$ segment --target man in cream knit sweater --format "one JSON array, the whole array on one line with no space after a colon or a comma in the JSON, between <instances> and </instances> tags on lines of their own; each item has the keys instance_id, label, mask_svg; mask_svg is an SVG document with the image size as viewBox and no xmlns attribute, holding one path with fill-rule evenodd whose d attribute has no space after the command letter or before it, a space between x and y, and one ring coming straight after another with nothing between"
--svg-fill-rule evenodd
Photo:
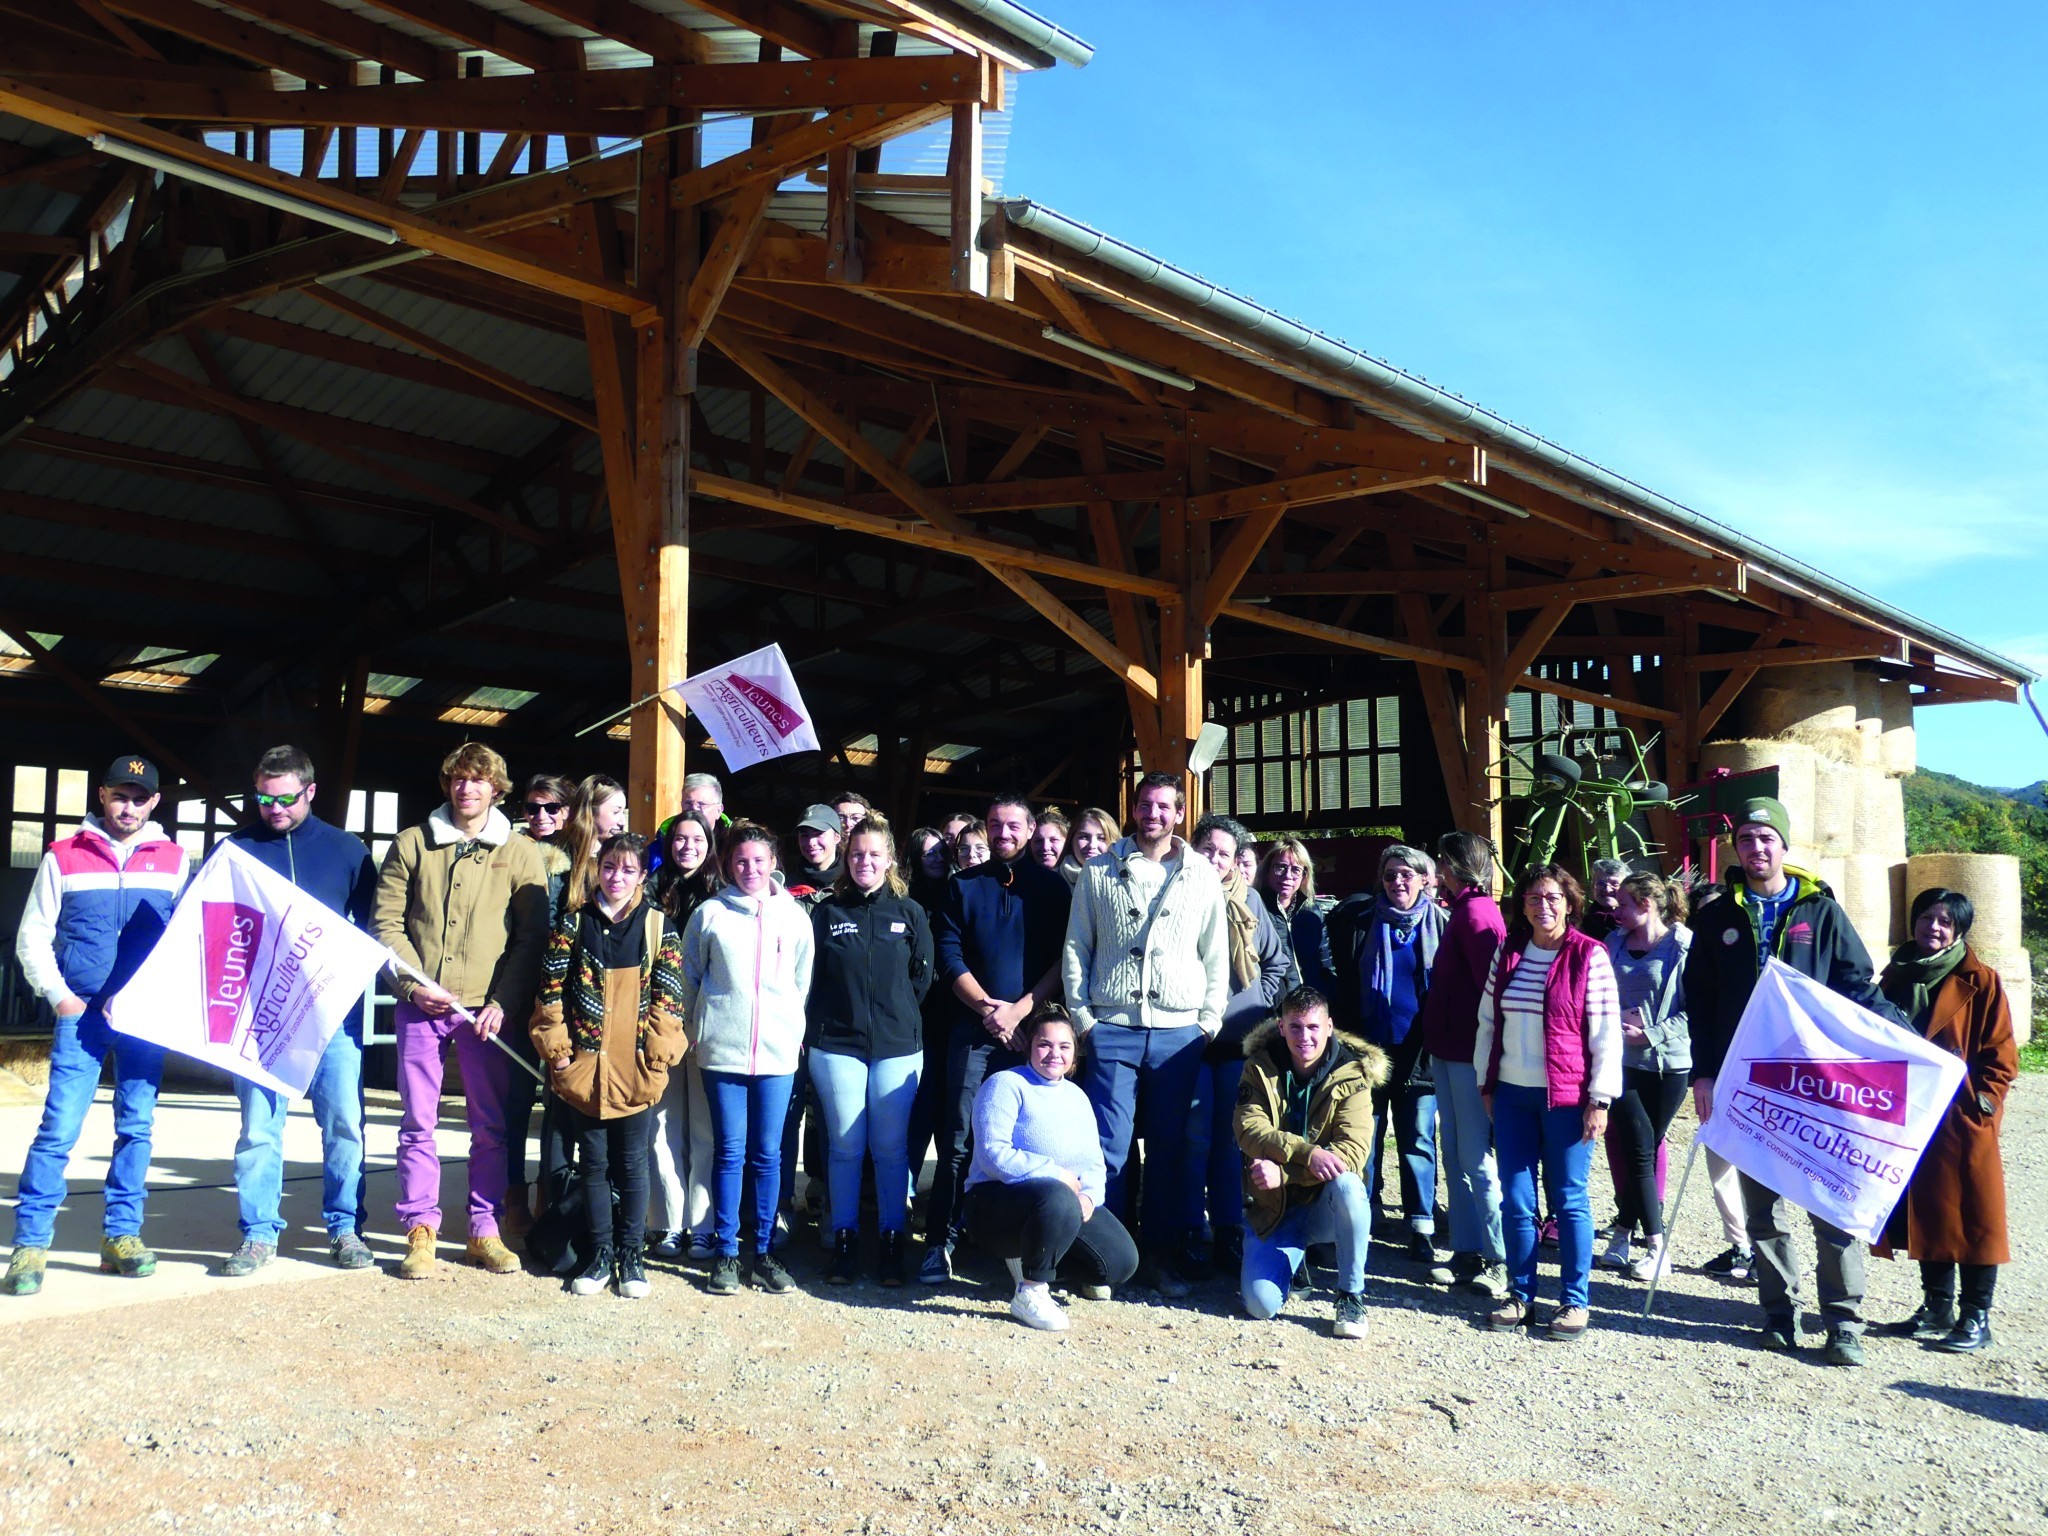
<instances>
[{"instance_id":1,"label":"man in cream knit sweater","mask_svg":"<svg viewBox=\"0 0 2048 1536\"><path fill-rule=\"evenodd\" d=\"M1138 1279L1169 1296L1185 1295L1191 1233L1190 1132L1202 1051L1219 1029L1229 986L1229 947L1222 887L1214 870L1176 833L1185 812L1179 778L1155 773L1140 781L1134 804L1135 832L1086 865L1074 893L1062 963L1068 1009L1088 1038L1080 1081L1095 1109L1107 1172L1107 1204L1129 1219L1123 1182L1135 1132L1145 1141L1145 1167L1138 1234L1145 1262Z\"/></svg>"}]
</instances>

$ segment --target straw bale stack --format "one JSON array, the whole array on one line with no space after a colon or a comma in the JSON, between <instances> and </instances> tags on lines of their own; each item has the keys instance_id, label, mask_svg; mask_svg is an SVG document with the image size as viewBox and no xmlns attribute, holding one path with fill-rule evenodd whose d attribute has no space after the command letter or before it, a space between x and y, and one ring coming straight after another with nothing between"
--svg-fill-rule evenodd
<instances>
[{"instance_id":1,"label":"straw bale stack","mask_svg":"<svg viewBox=\"0 0 2048 1536\"><path fill-rule=\"evenodd\" d=\"M1835 756L1815 753L1815 819L1809 845L1820 855L1845 857L1860 851L1856 838L1858 801L1864 769L1856 763L1838 760ZM1904 854L1903 841L1898 853Z\"/></svg>"},{"instance_id":2,"label":"straw bale stack","mask_svg":"<svg viewBox=\"0 0 2048 1536\"><path fill-rule=\"evenodd\" d=\"M1882 767L1866 764L1855 767L1856 793L1853 828L1854 849L1858 854L1881 855L1895 862L1904 860L1907 854L1905 813L1902 781L1890 776Z\"/></svg>"},{"instance_id":3,"label":"straw bale stack","mask_svg":"<svg viewBox=\"0 0 2048 1536\"><path fill-rule=\"evenodd\" d=\"M1737 774L1764 768L1777 768L1779 780L1778 796L1792 822L1792 846L1801 851L1812 849L1816 823L1814 749L1797 741L1744 739L1709 742L1702 746L1700 758L1703 773L1722 767Z\"/></svg>"},{"instance_id":4,"label":"straw bale stack","mask_svg":"<svg viewBox=\"0 0 2048 1536\"><path fill-rule=\"evenodd\" d=\"M1891 949L1893 869L1895 861L1885 856L1859 853L1846 856L1842 861L1844 868L1843 885L1836 888L1837 899L1875 962L1880 968Z\"/></svg>"},{"instance_id":5,"label":"straw bale stack","mask_svg":"<svg viewBox=\"0 0 2048 1536\"><path fill-rule=\"evenodd\" d=\"M1844 900L1848 882L1847 861L1843 856L1820 856L1812 861L1810 871L1826 884L1838 902Z\"/></svg>"},{"instance_id":6,"label":"straw bale stack","mask_svg":"<svg viewBox=\"0 0 2048 1536\"><path fill-rule=\"evenodd\" d=\"M1858 720L1856 671L1852 663L1843 662L1769 669L1744 692L1744 720L1750 736L1775 737L1809 732L1855 734Z\"/></svg>"},{"instance_id":7,"label":"straw bale stack","mask_svg":"<svg viewBox=\"0 0 2048 1536\"><path fill-rule=\"evenodd\" d=\"M1940 887L1956 890L1969 897L1977 913L1969 939L1980 953L2025 956L2022 942L2020 870L2018 857L2010 855L1955 853L1916 854L1908 862L1907 901L1929 888Z\"/></svg>"},{"instance_id":8,"label":"straw bale stack","mask_svg":"<svg viewBox=\"0 0 2048 1536\"><path fill-rule=\"evenodd\" d=\"M1903 681L1884 681L1880 688L1881 765L1887 773L1899 777L1911 774L1917 768L1917 750L1910 685Z\"/></svg>"}]
</instances>

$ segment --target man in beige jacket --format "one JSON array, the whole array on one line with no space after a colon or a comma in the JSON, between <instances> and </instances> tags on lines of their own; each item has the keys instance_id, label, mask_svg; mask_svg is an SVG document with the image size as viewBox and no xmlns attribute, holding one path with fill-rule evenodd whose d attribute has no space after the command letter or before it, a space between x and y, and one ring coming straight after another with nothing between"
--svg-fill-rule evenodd
<instances>
[{"instance_id":1,"label":"man in beige jacket","mask_svg":"<svg viewBox=\"0 0 2048 1536\"><path fill-rule=\"evenodd\" d=\"M511 789L506 763L492 748L468 742L444 759L440 775L447 802L395 839L380 870L373 924L376 936L422 977L394 971L401 1122L397 1160L399 1221L408 1238L400 1276L420 1279L432 1271L440 1222L440 1166L435 1138L447 1042L455 1038L470 1130L467 1256L492 1273L516 1272L520 1264L498 1235L507 1190L506 1111L511 1073L522 1069L494 1040L509 1020L523 1030L531 1013L548 921L547 878L540 851L529 839L517 838L497 804Z\"/></svg>"}]
</instances>

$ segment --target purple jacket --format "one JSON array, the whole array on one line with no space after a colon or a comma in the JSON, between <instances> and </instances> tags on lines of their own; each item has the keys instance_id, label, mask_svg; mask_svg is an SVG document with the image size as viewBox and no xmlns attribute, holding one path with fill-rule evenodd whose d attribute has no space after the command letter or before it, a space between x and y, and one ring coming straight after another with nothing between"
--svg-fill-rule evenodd
<instances>
[{"instance_id":1,"label":"purple jacket","mask_svg":"<svg viewBox=\"0 0 2048 1536\"><path fill-rule=\"evenodd\" d=\"M1419 1020L1425 1048L1432 1058L1462 1062L1473 1060L1479 1002L1487 983L1489 967L1506 934L1503 916L1497 902L1480 887L1469 887L1452 897L1450 918L1443 934Z\"/></svg>"}]
</instances>

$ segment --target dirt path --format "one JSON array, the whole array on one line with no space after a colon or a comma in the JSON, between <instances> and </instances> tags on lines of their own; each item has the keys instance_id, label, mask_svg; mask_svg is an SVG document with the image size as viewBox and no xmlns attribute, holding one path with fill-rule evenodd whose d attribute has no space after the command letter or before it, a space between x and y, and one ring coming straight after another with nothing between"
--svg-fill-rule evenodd
<instances>
[{"instance_id":1,"label":"dirt path","mask_svg":"<svg viewBox=\"0 0 2048 1536\"><path fill-rule=\"evenodd\" d=\"M1660 1318L1638 1326L1639 1286L1595 1279L1595 1333L1575 1348L1480 1332L1471 1306L1415 1284L1399 1256L1376 1253L1368 1286L1374 1335L1360 1345L1329 1340L1326 1294L1263 1326L1242 1321L1223 1282L1184 1305L1075 1303L1070 1335L1030 1335L1001 1315L1002 1287L827 1291L809 1247L798 1258L803 1295L715 1300L666 1270L646 1303L567 1297L551 1281L445 1267L441 1280L407 1286L375 1272L148 1301L0 1330L0 1529L42 1533L154 1529L379 1532L964 1532L1737 1531L1791 1523L1852 1532L2048 1529L2048 1329L2041 1264L2048 1093L2027 1077L2011 1106L2006 1143L2017 1261L2001 1275L1995 1355L1968 1359L1874 1338L1866 1371L1836 1371L1752 1349L1755 1293L1682 1273ZM1911 1266L1873 1262L1872 1317L1898 1318L1918 1299ZM1721 1246L1699 1179L1680 1223L1681 1256L1696 1263Z\"/></svg>"}]
</instances>

